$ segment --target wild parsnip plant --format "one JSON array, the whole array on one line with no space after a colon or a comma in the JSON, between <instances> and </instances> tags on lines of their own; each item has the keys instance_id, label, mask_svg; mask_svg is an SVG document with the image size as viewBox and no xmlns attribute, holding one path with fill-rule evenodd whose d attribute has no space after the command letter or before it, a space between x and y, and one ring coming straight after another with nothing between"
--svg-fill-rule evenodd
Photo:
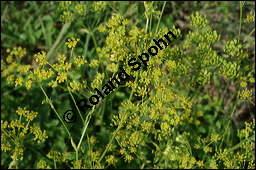
<instances>
[{"instance_id":1,"label":"wild parsnip plant","mask_svg":"<svg viewBox=\"0 0 256 170\"><path fill-rule=\"evenodd\" d=\"M254 100L255 70L255 46L253 37L255 29L249 30L244 28L251 28L255 21L255 11L249 11L248 15L244 16L244 11L248 11L247 2L236 3L239 13L237 35L227 38L211 27L211 22L203 11L190 11L186 20L188 29L182 29L174 22L163 24L170 14L167 14L172 6L173 10L179 2L113 2L107 1L93 2L63 1L53 4L58 6L55 12L60 14L59 18L63 26L55 42L49 50L40 50L34 54L30 64L27 60L29 51L22 46L12 47L5 49L7 56L1 58L2 90L6 90L17 98L21 97L25 93L33 98L40 97L25 104L16 102L21 106L16 108L17 115L6 116L8 107L3 102L10 101L3 96L1 122L1 166L5 168L57 168L91 169L98 168L156 168L185 169L198 168L202 169L211 168L232 168L236 169L245 168L251 169L255 167L255 122L254 115L247 116L246 120L239 120L239 114L242 108L249 107L249 114L255 104ZM87 99L93 95L98 95L94 88L99 88L108 83L109 79L117 76L120 66L130 75L128 80L119 85L107 96L96 105L84 112L79 109L77 102L82 99ZM142 64L135 69L129 66L130 60L139 56L155 44L153 40L158 40L170 30L177 38L154 55L150 56L146 66ZM66 123L63 119L64 112L71 109L77 113L77 121L72 124ZM10 89L18 92L13 94ZM81 32L76 34L76 29ZM177 15L177 11L172 13Z\"/></svg>"}]
</instances>

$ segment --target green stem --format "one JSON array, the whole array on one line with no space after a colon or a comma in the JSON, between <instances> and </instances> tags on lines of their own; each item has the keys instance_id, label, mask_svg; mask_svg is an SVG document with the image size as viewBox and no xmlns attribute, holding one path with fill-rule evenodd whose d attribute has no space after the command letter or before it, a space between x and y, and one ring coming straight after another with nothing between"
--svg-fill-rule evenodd
<instances>
[{"instance_id":1,"label":"green stem","mask_svg":"<svg viewBox=\"0 0 256 170\"><path fill-rule=\"evenodd\" d=\"M19 162L15 156L13 154L12 159L13 159L8 168L9 169L18 169L18 166Z\"/></svg>"},{"instance_id":2,"label":"green stem","mask_svg":"<svg viewBox=\"0 0 256 170\"><path fill-rule=\"evenodd\" d=\"M161 13L160 17L159 17L156 29L156 31L155 31L156 33L159 27L162 16L164 9L165 9L166 1L164 1L164 3Z\"/></svg>"},{"instance_id":3,"label":"green stem","mask_svg":"<svg viewBox=\"0 0 256 170\"><path fill-rule=\"evenodd\" d=\"M94 32L91 32L91 34L94 44L96 48L96 50L98 46L95 38Z\"/></svg>"},{"instance_id":4,"label":"green stem","mask_svg":"<svg viewBox=\"0 0 256 170\"><path fill-rule=\"evenodd\" d=\"M77 95L77 96L81 98L86 97L83 95L82 97L82 94L80 94L74 91L73 93ZM64 90L65 90L66 92L67 88L58 84L58 88L59 87ZM70 74L69 72L68 75Z\"/></svg>"},{"instance_id":5,"label":"green stem","mask_svg":"<svg viewBox=\"0 0 256 170\"><path fill-rule=\"evenodd\" d=\"M39 17L39 21L42 27L42 31L45 38L45 43L47 46L48 48L50 44L48 43L49 41L48 40L48 36L47 36L45 27L43 22L40 16Z\"/></svg>"},{"instance_id":6,"label":"green stem","mask_svg":"<svg viewBox=\"0 0 256 170\"><path fill-rule=\"evenodd\" d=\"M96 51L95 49L96 53L97 53L97 49L98 47L97 42L95 37L94 32L90 32L91 35L95 46ZM102 69L102 73L103 71L106 76L105 69L103 68L103 64L101 61L100 64L100 68Z\"/></svg>"},{"instance_id":7,"label":"green stem","mask_svg":"<svg viewBox=\"0 0 256 170\"><path fill-rule=\"evenodd\" d=\"M254 135L250 137L246 139L245 139L233 147L228 150L228 152L230 152L237 149L243 144L245 144L243 143L249 140L255 139L255 135Z\"/></svg>"},{"instance_id":8,"label":"green stem","mask_svg":"<svg viewBox=\"0 0 256 170\"><path fill-rule=\"evenodd\" d=\"M118 126L109 142L106 147L106 148L101 156L97 162L97 164L100 164L101 161L107 152L111 144L118 132L123 126L123 124L126 119L129 115L130 114L126 115L120 120L120 124Z\"/></svg>"},{"instance_id":9,"label":"green stem","mask_svg":"<svg viewBox=\"0 0 256 170\"><path fill-rule=\"evenodd\" d=\"M50 50L47 54L47 58L50 58L56 49L56 48L60 42L62 37L63 37L64 33L67 31L70 26L70 23L65 23L67 24L64 24L56 40L52 46Z\"/></svg>"},{"instance_id":10,"label":"green stem","mask_svg":"<svg viewBox=\"0 0 256 170\"><path fill-rule=\"evenodd\" d=\"M253 29L249 34L244 40L244 43L247 39L247 37L248 39L255 30L255 28L253 28Z\"/></svg>"},{"instance_id":11,"label":"green stem","mask_svg":"<svg viewBox=\"0 0 256 170\"><path fill-rule=\"evenodd\" d=\"M129 99L130 101L133 95L134 91L132 88L132 91L130 95ZM138 79L139 76L137 76L141 73L137 74L135 81L135 85L137 83Z\"/></svg>"},{"instance_id":12,"label":"green stem","mask_svg":"<svg viewBox=\"0 0 256 170\"><path fill-rule=\"evenodd\" d=\"M100 125L102 128L103 124L103 120L106 106L106 100L102 101L104 102L103 105L103 106L100 117Z\"/></svg>"},{"instance_id":13,"label":"green stem","mask_svg":"<svg viewBox=\"0 0 256 170\"><path fill-rule=\"evenodd\" d=\"M239 95L237 95L236 103L234 104L233 109L231 113L230 119L228 121L227 125L223 134L223 137L221 141L219 149L220 148L221 148L222 145L225 138L225 136L228 130L229 126L231 122L231 120L236 109L237 103L238 103L238 99Z\"/></svg>"},{"instance_id":14,"label":"green stem","mask_svg":"<svg viewBox=\"0 0 256 170\"><path fill-rule=\"evenodd\" d=\"M255 105L255 104L250 98L249 100L253 105L254 107Z\"/></svg>"},{"instance_id":15,"label":"green stem","mask_svg":"<svg viewBox=\"0 0 256 170\"><path fill-rule=\"evenodd\" d=\"M150 20L149 24L150 22L149 27L149 32L151 32L152 28L152 20L153 16L154 15L150 14Z\"/></svg>"},{"instance_id":16,"label":"green stem","mask_svg":"<svg viewBox=\"0 0 256 170\"><path fill-rule=\"evenodd\" d=\"M107 146L103 153L99 159L97 163L98 164L100 164L101 161L105 155L109 148L112 142L117 134L117 132L121 129L122 125L123 124L119 124L111 139L110 140L110 141Z\"/></svg>"},{"instance_id":17,"label":"green stem","mask_svg":"<svg viewBox=\"0 0 256 170\"><path fill-rule=\"evenodd\" d=\"M79 114L81 118L83 123L85 123L85 122L79 108L78 107L74 98L71 92L69 91L68 91L76 107L76 109L77 109Z\"/></svg>"},{"instance_id":18,"label":"green stem","mask_svg":"<svg viewBox=\"0 0 256 170\"><path fill-rule=\"evenodd\" d=\"M6 133L6 130L2 129L0 130L3 131L8 138L13 141L14 141L14 137L11 136L13 135L9 135L7 131Z\"/></svg>"},{"instance_id":19,"label":"green stem","mask_svg":"<svg viewBox=\"0 0 256 170\"><path fill-rule=\"evenodd\" d=\"M241 29L242 23L242 8L243 4L242 6L242 1L240 1L240 24L239 29L238 42L239 44L240 40Z\"/></svg>"},{"instance_id":20,"label":"green stem","mask_svg":"<svg viewBox=\"0 0 256 170\"><path fill-rule=\"evenodd\" d=\"M146 25L146 34L148 30L149 19L147 16Z\"/></svg>"},{"instance_id":21,"label":"green stem","mask_svg":"<svg viewBox=\"0 0 256 170\"><path fill-rule=\"evenodd\" d=\"M85 43L84 47L84 51L83 52L84 56L87 56L88 50L89 41L91 36L90 34L87 34Z\"/></svg>"},{"instance_id":22,"label":"green stem","mask_svg":"<svg viewBox=\"0 0 256 170\"><path fill-rule=\"evenodd\" d=\"M61 122L66 130L70 138L71 138L71 135L65 124L62 119L61 119L59 115L55 109L51 101L48 97L41 85L39 83L39 85L45 96L51 107Z\"/></svg>"},{"instance_id":23,"label":"green stem","mask_svg":"<svg viewBox=\"0 0 256 170\"><path fill-rule=\"evenodd\" d=\"M95 106L95 104L92 109L88 115L87 116L85 121L86 123L84 129L82 133L82 135L78 144L77 149L78 150L79 150L81 143L84 137L86 131L89 123L91 119L92 113L94 112Z\"/></svg>"},{"instance_id":24,"label":"green stem","mask_svg":"<svg viewBox=\"0 0 256 170\"><path fill-rule=\"evenodd\" d=\"M110 4L107 0L107 4L111 7L109 8L112 8L113 11L115 11L115 13L119 14L119 12L111 5Z\"/></svg>"},{"instance_id":25,"label":"green stem","mask_svg":"<svg viewBox=\"0 0 256 170\"><path fill-rule=\"evenodd\" d=\"M77 169L79 169L78 164L78 150L76 148L75 152L76 150L76 164L74 168Z\"/></svg>"},{"instance_id":26,"label":"green stem","mask_svg":"<svg viewBox=\"0 0 256 170\"><path fill-rule=\"evenodd\" d=\"M78 167L78 152L80 148L81 144L81 143L83 139L89 123L91 119L92 113L94 112L95 106L94 104L92 111L86 116L85 125L83 130L82 135L77 146L74 146L74 147L76 154L76 162L75 169L80 169L80 167Z\"/></svg>"},{"instance_id":27,"label":"green stem","mask_svg":"<svg viewBox=\"0 0 256 170\"><path fill-rule=\"evenodd\" d=\"M56 162L54 157L53 161L54 159L54 166L56 170L57 168Z\"/></svg>"},{"instance_id":28,"label":"green stem","mask_svg":"<svg viewBox=\"0 0 256 170\"><path fill-rule=\"evenodd\" d=\"M74 49L74 47L72 47L71 51L70 58L72 58Z\"/></svg>"},{"instance_id":29,"label":"green stem","mask_svg":"<svg viewBox=\"0 0 256 170\"><path fill-rule=\"evenodd\" d=\"M88 135L87 133L87 137L88 149L89 155L91 155L91 151L92 149L90 144L90 140ZM89 169L92 169L93 165L92 164L91 157L89 157L90 167Z\"/></svg>"},{"instance_id":30,"label":"green stem","mask_svg":"<svg viewBox=\"0 0 256 170\"><path fill-rule=\"evenodd\" d=\"M68 91L78 111L82 121L84 122L82 123L85 123L82 115L80 111L80 109L78 109L78 105L77 107L76 102L71 92L70 91L69 89ZM74 49L74 47L71 48L70 58L72 58ZM68 90L68 86L67 81L66 79L66 84Z\"/></svg>"}]
</instances>

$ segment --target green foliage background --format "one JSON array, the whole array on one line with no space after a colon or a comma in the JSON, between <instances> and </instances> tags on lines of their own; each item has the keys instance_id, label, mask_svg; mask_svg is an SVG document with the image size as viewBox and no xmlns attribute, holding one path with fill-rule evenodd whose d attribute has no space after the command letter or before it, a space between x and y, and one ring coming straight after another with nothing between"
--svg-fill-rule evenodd
<instances>
[{"instance_id":1,"label":"green foliage background","mask_svg":"<svg viewBox=\"0 0 256 170\"><path fill-rule=\"evenodd\" d=\"M255 168L254 146L255 138L254 126L255 98L255 63L255 2L197 2L193 1L143 2L111 2L91 2L67 1L63 2L27 1L1 1L1 136L1 167L7 168L143 168ZM75 102L83 98L88 99L94 92L93 86L100 87L116 74L115 66L126 68L131 76L130 84L123 83L90 111L83 115L73 124L64 123L57 117L56 112L61 118L64 112L71 109L76 110ZM73 63L66 79L55 88L48 84L55 77L50 77L48 81L39 81L39 76L34 80L31 88L27 89L25 84L28 76L37 68L49 70L49 66L41 66L34 55L45 50L47 62L53 65L59 62L60 55L65 55L67 63ZM153 44L152 39L160 39L169 30L179 37L153 59L147 73L142 68L137 72L129 70L127 63L128 59L144 52ZM19 106L39 113L33 121L41 130L45 130L48 137L38 143L28 134L18 139L20 130L11 133L11 121L17 120L27 123L15 113ZM21 56L21 51L13 55L18 68L29 64L31 68L23 73L13 70L7 59L13 48L20 46L26 49L26 55ZM69 48L65 43L70 37L80 38L75 47ZM86 63L79 67L74 58L78 56L85 56ZM147 120L151 128L148 133L142 126ZM22 85L15 85L17 80L21 75L24 77ZM162 118L173 109L175 117ZM73 81L80 82L76 90L69 84ZM7 81L7 75L14 75L15 79ZM9 142L11 149L4 152L4 149ZM14 148L22 148L22 154ZM158 78L162 85L157 86ZM104 77L100 77L99 73L104 73ZM164 131L166 121L168 128ZM131 147L136 150L133 154Z\"/></svg>"}]
</instances>

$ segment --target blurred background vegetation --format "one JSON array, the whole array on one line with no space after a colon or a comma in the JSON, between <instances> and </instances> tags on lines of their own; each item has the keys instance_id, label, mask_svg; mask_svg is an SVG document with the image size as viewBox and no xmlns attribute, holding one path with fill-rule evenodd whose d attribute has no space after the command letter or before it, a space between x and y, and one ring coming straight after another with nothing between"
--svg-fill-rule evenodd
<instances>
[{"instance_id":1,"label":"blurred background vegetation","mask_svg":"<svg viewBox=\"0 0 256 170\"><path fill-rule=\"evenodd\" d=\"M33 55L42 50L49 52L52 51L52 58L56 58L59 51L67 54L67 47L62 44L70 37L75 37L81 39L76 49L76 53L84 54L91 59L95 59L96 49L93 42L92 31L99 47L104 44L106 35L100 33L96 29L100 23L105 22L110 18L113 12L118 12L138 27L145 28L145 22L140 22L143 20L144 8L143 3L139 1L131 2L127 1L119 2L108 1L108 4L104 13L93 13L89 11L85 16L73 20L70 26L65 31L60 16L63 13L58 2L54 1L1 1L1 59L4 60L7 56L6 49L21 46L27 49L27 55L22 62L34 66ZM16 115L15 111L19 106L26 107L31 110L41 112L35 120L40 123L41 129L48 129L47 134L49 137L48 142L43 145L29 146L24 155L28 158L21 163L28 167L33 167L33 164L43 157L47 160L45 155L49 152L49 148L64 150L66 143L64 143L66 135L62 126L57 118L48 105L41 105L41 101L45 99L44 95L39 88L33 88L28 91L21 87L11 87L1 75L1 119L10 121L16 119ZM181 30L182 34L185 35L190 31L188 17L190 15L196 11L206 15L209 21L209 25L221 35L221 40L232 39L238 36L238 32L240 23L240 2L236 1L177 1L168 1L166 5L159 28L167 27L170 28L174 25ZM223 117L227 117L225 109L230 108L229 105L233 104L233 94L237 93L233 87L230 81L223 79L221 80L215 80L198 94L197 93L198 100L202 103L196 106L198 110L209 113L205 119L205 126L198 130L203 133L208 128L218 123L214 121L218 115L216 115L221 110ZM254 116L255 108L249 103L244 104L240 102L234 115L232 123L239 127L245 121L250 121ZM63 113L71 107L70 98L67 92L55 89L47 89L53 99L59 113ZM250 55L251 62L255 62L255 54L253 53L255 46L255 32L253 32L245 43ZM254 28L255 24L242 23L241 39L246 38ZM251 1L246 1L244 5L242 13L244 18L251 12L255 10L255 2ZM114 93L108 100L113 108L117 108L120 101L115 101ZM11 161L9 156L1 158L1 165ZM155 2L156 7L161 11L164 2ZM77 133L82 128L77 125L71 125ZM107 133L101 132L97 137L103 140ZM222 44L215 44L215 50L223 49ZM209 90L210 98L202 94ZM84 2L88 7L92 6L92 2ZM253 90L253 101L255 101L255 90ZM254 89L255 84L251 84L252 88ZM117 113L116 109L110 110ZM222 88L228 86L228 88Z\"/></svg>"}]
</instances>

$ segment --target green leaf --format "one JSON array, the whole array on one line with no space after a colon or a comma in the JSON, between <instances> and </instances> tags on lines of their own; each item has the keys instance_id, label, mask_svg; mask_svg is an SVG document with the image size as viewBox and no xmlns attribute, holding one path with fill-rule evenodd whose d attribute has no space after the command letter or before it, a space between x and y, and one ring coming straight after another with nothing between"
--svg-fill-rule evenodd
<instances>
[{"instance_id":1,"label":"green leaf","mask_svg":"<svg viewBox=\"0 0 256 170\"><path fill-rule=\"evenodd\" d=\"M52 29L53 31L53 26L52 22L48 23L46 25L46 32L51 32Z\"/></svg>"},{"instance_id":2,"label":"green leaf","mask_svg":"<svg viewBox=\"0 0 256 170\"><path fill-rule=\"evenodd\" d=\"M58 119L54 119L52 120L47 123L45 123L45 126L48 128L50 128L58 126L58 125L60 121Z\"/></svg>"},{"instance_id":3,"label":"green leaf","mask_svg":"<svg viewBox=\"0 0 256 170\"><path fill-rule=\"evenodd\" d=\"M48 15L45 16L44 17L43 15L42 20L47 21L52 21L52 17Z\"/></svg>"},{"instance_id":4,"label":"green leaf","mask_svg":"<svg viewBox=\"0 0 256 170\"><path fill-rule=\"evenodd\" d=\"M40 28L40 22L38 20L36 23L35 21L34 28L36 30Z\"/></svg>"},{"instance_id":5,"label":"green leaf","mask_svg":"<svg viewBox=\"0 0 256 170\"><path fill-rule=\"evenodd\" d=\"M78 80L81 76L81 72L79 71L73 71L68 75L70 76L72 80Z\"/></svg>"},{"instance_id":6,"label":"green leaf","mask_svg":"<svg viewBox=\"0 0 256 170\"><path fill-rule=\"evenodd\" d=\"M35 34L34 34L37 39L39 39L40 38L42 34L42 30L41 29L37 31L36 30Z\"/></svg>"},{"instance_id":7,"label":"green leaf","mask_svg":"<svg viewBox=\"0 0 256 170\"><path fill-rule=\"evenodd\" d=\"M76 156L76 152L71 152L67 157L66 155L66 159L71 160L75 160Z\"/></svg>"}]
</instances>

